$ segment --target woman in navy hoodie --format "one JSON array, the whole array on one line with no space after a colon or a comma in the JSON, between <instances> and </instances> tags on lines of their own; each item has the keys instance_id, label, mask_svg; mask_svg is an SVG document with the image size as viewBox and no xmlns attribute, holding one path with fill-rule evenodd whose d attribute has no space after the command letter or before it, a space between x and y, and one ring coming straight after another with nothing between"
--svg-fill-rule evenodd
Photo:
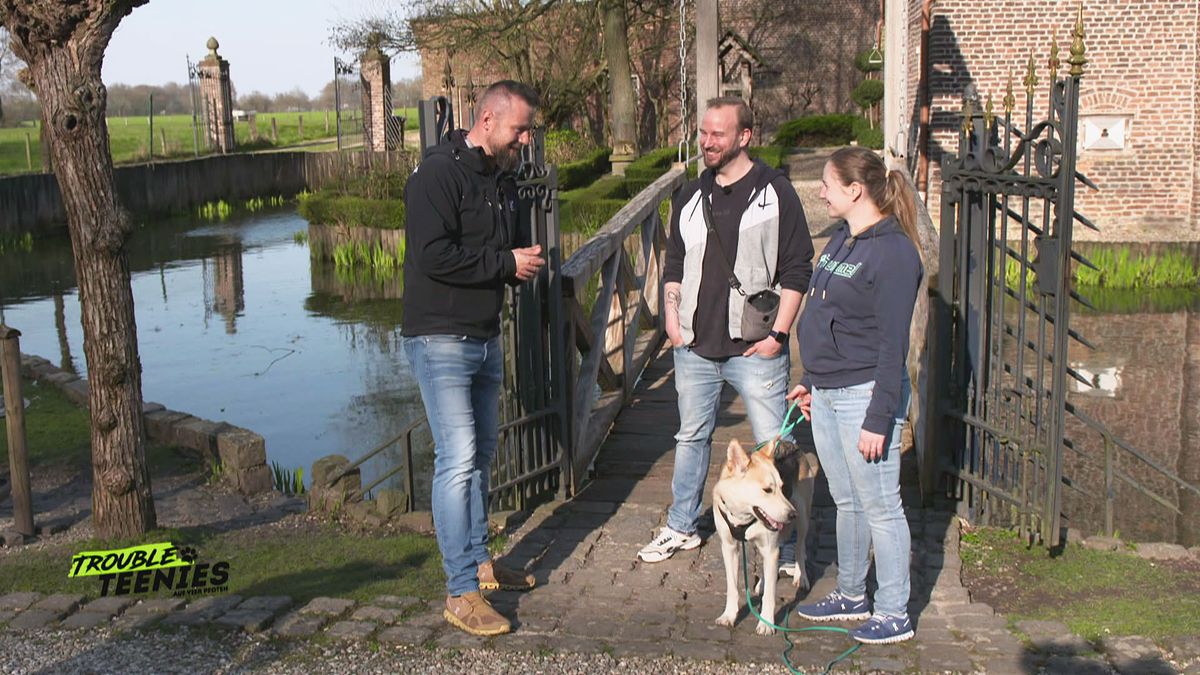
<instances>
[{"instance_id":1,"label":"woman in navy hoodie","mask_svg":"<svg viewBox=\"0 0 1200 675\"><path fill-rule=\"evenodd\" d=\"M914 636L908 613L910 538L899 489L901 431L912 392L906 368L909 328L923 267L916 243L915 195L902 176L888 170L880 158L865 148L851 147L836 151L824 167L820 196L827 204L829 215L842 221L816 264L806 302L799 321L798 338L805 374L787 398L799 401L811 420L816 448L837 508L838 587L825 599L796 608L800 616L815 621L867 620L850 634L860 642L879 644L898 642ZM873 542L878 585L873 612L867 610L866 579Z\"/></svg>"}]
</instances>

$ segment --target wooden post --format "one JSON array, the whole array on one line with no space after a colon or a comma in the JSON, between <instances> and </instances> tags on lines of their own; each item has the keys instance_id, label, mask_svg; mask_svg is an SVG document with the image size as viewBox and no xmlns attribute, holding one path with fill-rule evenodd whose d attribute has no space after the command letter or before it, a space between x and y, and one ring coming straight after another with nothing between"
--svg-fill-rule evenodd
<instances>
[{"instance_id":1,"label":"wooden post","mask_svg":"<svg viewBox=\"0 0 1200 675\"><path fill-rule=\"evenodd\" d=\"M709 99L719 96L720 65L718 51L720 23L718 1L714 0L698 0L696 7L696 33L695 42L696 64L696 111L695 128L699 129ZM688 139L688 143L695 143L696 137Z\"/></svg>"},{"instance_id":2,"label":"wooden post","mask_svg":"<svg viewBox=\"0 0 1200 675\"><path fill-rule=\"evenodd\" d=\"M151 93L148 100L148 112L149 134L149 141L148 145L149 161L153 161L154 123L153 122L154 117L153 110L153 94Z\"/></svg>"},{"instance_id":3,"label":"wooden post","mask_svg":"<svg viewBox=\"0 0 1200 675\"><path fill-rule=\"evenodd\" d=\"M326 109L324 117L324 132L326 136L329 134L330 120L330 113Z\"/></svg>"},{"instance_id":4,"label":"wooden post","mask_svg":"<svg viewBox=\"0 0 1200 675\"><path fill-rule=\"evenodd\" d=\"M273 115L271 118L271 137L272 143L278 143L277 126L277 120Z\"/></svg>"},{"instance_id":5,"label":"wooden post","mask_svg":"<svg viewBox=\"0 0 1200 675\"><path fill-rule=\"evenodd\" d=\"M25 132L25 152L27 163L27 170L32 171L33 167L32 165L31 148L31 141L29 132Z\"/></svg>"},{"instance_id":6,"label":"wooden post","mask_svg":"<svg viewBox=\"0 0 1200 675\"><path fill-rule=\"evenodd\" d=\"M299 140L303 140L304 136L304 127L303 116L301 113L298 117L298 132Z\"/></svg>"},{"instance_id":7,"label":"wooden post","mask_svg":"<svg viewBox=\"0 0 1200 675\"><path fill-rule=\"evenodd\" d=\"M165 130L160 127L159 133L160 135L160 144L161 154L164 158L169 154L168 151L167 140Z\"/></svg>"},{"instance_id":8,"label":"wooden post","mask_svg":"<svg viewBox=\"0 0 1200 675\"><path fill-rule=\"evenodd\" d=\"M24 403L21 389L19 331L0 324L0 369L2 373L9 455L10 478L12 485L14 528L23 535L33 537L34 531L24 417Z\"/></svg>"}]
</instances>

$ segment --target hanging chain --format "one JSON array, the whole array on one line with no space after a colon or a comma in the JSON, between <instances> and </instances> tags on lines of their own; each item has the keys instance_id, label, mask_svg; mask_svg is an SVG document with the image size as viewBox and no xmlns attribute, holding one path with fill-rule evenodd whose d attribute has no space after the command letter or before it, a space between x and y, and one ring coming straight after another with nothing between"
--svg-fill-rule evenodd
<instances>
[{"instance_id":1,"label":"hanging chain","mask_svg":"<svg viewBox=\"0 0 1200 675\"><path fill-rule=\"evenodd\" d=\"M691 161L687 93L687 56L686 41L687 37L686 28L686 0L679 0L679 54L680 74L679 87L681 136L677 147L677 158L680 163Z\"/></svg>"}]
</instances>

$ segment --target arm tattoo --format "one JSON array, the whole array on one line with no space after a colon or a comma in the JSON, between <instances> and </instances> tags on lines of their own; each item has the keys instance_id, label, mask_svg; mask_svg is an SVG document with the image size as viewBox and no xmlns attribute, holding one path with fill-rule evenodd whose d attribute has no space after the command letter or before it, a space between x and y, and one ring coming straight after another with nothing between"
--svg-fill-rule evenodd
<instances>
[{"instance_id":1,"label":"arm tattoo","mask_svg":"<svg viewBox=\"0 0 1200 675\"><path fill-rule=\"evenodd\" d=\"M665 298L666 306L671 309L678 311L681 301L681 293L677 290L671 290L666 293Z\"/></svg>"}]
</instances>

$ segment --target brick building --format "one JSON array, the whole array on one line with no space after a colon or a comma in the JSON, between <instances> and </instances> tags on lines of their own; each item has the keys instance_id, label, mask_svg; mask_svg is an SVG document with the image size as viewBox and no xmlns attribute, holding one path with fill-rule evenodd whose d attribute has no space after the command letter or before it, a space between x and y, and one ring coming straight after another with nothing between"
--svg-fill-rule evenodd
<instances>
[{"instance_id":1,"label":"brick building","mask_svg":"<svg viewBox=\"0 0 1200 675\"><path fill-rule=\"evenodd\" d=\"M1076 207L1100 226L1100 234L1076 227L1078 238L1114 241L1200 241L1200 21L1200 2L1179 0L1093 0L1085 5L1084 21L1087 64L1081 87L1079 169L1097 183L1101 191L1078 188ZM936 219L940 183L937 165L943 153L956 151L963 89L973 82L984 102L990 94L998 111L1010 75L1019 111L1024 111L1026 96L1022 81L1029 56L1033 52L1040 82L1035 93L1035 110L1044 111L1048 105L1049 55L1052 38L1057 38L1064 72L1079 0L939 0L933 3L928 62L931 113L929 206ZM922 0L908 0L908 91L902 104L911 114L911 128L916 129Z\"/></svg>"},{"instance_id":2,"label":"brick building","mask_svg":"<svg viewBox=\"0 0 1200 675\"><path fill-rule=\"evenodd\" d=\"M805 114L856 111L850 93L864 77L854 66L854 56L874 46L880 18L880 0L846 0L830 3L811 3L804 0L719 0L722 46L736 47L725 52L725 66L728 76L721 89L745 94L744 73L735 71L739 60L750 64L751 96L763 137L755 142L765 142L779 123ZM678 16L673 14L659 17L630 16L629 32L642 147L676 143L679 138L679 67ZM486 64L479 54L422 47L423 96L450 95L457 110L465 110L469 98L468 81L476 88L514 74L498 63ZM605 109L603 94L592 97L575 124L581 129L591 127L597 137L603 137ZM591 51L584 68L602 68L603 37L597 34L583 39ZM688 53L689 108L694 109L695 51L689 36ZM562 35L533 26L534 30L561 41ZM689 27L694 16L693 4L688 2ZM412 27L420 43L421 27L415 22ZM695 119L688 124L695 131Z\"/></svg>"}]
</instances>

